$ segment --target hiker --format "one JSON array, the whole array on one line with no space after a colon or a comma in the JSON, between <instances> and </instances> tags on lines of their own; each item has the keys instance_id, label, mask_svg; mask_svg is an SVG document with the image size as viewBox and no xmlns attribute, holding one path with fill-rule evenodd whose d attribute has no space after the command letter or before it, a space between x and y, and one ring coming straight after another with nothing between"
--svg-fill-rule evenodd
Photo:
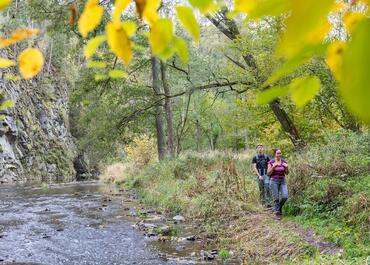
<instances>
[{"instance_id":1,"label":"hiker","mask_svg":"<svg viewBox=\"0 0 370 265\"><path fill-rule=\"evenodd\" d=\"M253 157L252 162L253 168L256 174L260 192L260 198L261 202L265 207L270 208L271 208L271 197L270 182L270 178L267 173L269 159L268 155L264 153L264 147L261 143L256 146L257 154Z\"/></svg>"},{"instance_id":2,"label":"hiker","mask_svg":"<svg viewBox=\"0 0 370 265\"><path fill-rule=\"evenodd\" d=\"M270 183L273 196L274 200L274 207L275 215L279 221L282 217L282 208L286 201L288 197L288 193L287 186L285 178L285 175L289 173L288 164L282 157L282 153L280 149L276 149L274 152L275 156L276 157L268 162L268 173L271 177ZM279 201L279 193L281 193L281 198Z\"/></svg>"}]
</instances>

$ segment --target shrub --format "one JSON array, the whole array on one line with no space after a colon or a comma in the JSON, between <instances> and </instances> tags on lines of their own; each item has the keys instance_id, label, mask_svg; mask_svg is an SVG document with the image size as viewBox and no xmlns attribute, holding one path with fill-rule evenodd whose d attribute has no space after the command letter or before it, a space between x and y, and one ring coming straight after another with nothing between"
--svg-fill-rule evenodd
<instances>
[{"instance_id":1,"label":"shrub","mask_svg":"<svg viewBox=\"0 0 370 265\"><path fill-rule=\"evenodd\" d=\"M156 142L155 141L151 136L145 134L138 136L134 137L133 141L126 147L127 158L128 162L133 163L136 167L137 169L141 169L145 166L149 164L151 162L156 160L157 158Z\"/></svg>"},{"instance_id":2,"label":"shrub","mask_svg":"<svg viewBox=\"0 0 370 265\"><path fill-rule=\"evenodd\" d=\"M124 181L127 177L129 165L127 164L119 163L115 163L113 164L105 167L105 168L102 175L100 177L101 180L105 182L111 182L113 183L124 182Z\"/></svg>"}]
</instances>

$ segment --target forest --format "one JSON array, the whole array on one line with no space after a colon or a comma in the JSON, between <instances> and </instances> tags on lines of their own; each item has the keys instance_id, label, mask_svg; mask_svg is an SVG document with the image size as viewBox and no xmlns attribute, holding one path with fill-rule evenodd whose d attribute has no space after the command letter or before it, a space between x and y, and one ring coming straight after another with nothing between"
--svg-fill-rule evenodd
<instances>
[{"instance_id":1,"label":"forest","mask_svg":"<svg viewBox=\"0 0 370 265\"><path fill-rule=\"evenodd\" d=\"M37 0L0 0L0 71L0 202L0 262L32 262L42 264L368 264L370 259L370 25L368 0L75 0L68 1ZM63 256L53 239L72 241L78 236L83 255L64 249ZM93 220L93 215L101 221L93 234L78 225L82 217ZM35 235L31 248L19 244L22 233ZM42 240L24 217L41 223ZM33 212L40 208L52 218L47 222ZM121 238L113 240L123 230L132 243L128 244ZM31 211L21 205L27 198L34 202ZM52 203L52 196L60 196L60 205ZM89 235L98 243L89 245ZM27 184L35 188L35 192L28 192ZM111 224L111 216L122 221ZM136 233L128 232L133 222ZM44 251L48 243L53 254ZM99 243L110 248L99 250ZM73 225L66 225L68 215ZM53 211L65 216L56 218ZM108 231L105 236L97 233Z\"/></svg>"}]
</instances>

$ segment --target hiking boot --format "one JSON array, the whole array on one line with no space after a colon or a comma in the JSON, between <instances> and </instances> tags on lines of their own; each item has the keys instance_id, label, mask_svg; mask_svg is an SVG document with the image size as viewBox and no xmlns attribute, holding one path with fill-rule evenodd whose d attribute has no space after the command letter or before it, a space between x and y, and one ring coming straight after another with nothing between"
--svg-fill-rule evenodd
<instances>
[{"instance_id":1,"label":"hiking boot","mask_svg":"<svg viewBox=\"0 0 370 265\"><path fill-rule=\"evenodd\" d=\"M280 221L282 219L282 215L278 212L276 213L275 214L275 218Z\"/></svg>"}]
</instances>

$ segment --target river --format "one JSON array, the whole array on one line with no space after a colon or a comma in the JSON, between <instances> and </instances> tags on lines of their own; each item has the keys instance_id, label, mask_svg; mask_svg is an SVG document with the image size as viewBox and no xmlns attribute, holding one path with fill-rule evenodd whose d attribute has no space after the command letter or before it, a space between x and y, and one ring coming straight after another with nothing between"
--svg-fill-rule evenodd
<instances>
[{"instance_id":1,"label":"river","mask_svg":"<svg viewBox=\"0 0 370 265\"><path fill-rule=\"evenodd\" d=\"M57 184L46 187L34 186L0 186L0 264L112 264L218 264L214 261L207 262L191 257L189 253L193 253L200 248L196 243L186 243L180 248L172 243L161 243L145 236L139 231L132 228L137 219L128 217L136 208L136 202L129 197L124 191L118 191L115 187L97 182L85 182L83 183Z\"/></svg>"}]
</instances>

